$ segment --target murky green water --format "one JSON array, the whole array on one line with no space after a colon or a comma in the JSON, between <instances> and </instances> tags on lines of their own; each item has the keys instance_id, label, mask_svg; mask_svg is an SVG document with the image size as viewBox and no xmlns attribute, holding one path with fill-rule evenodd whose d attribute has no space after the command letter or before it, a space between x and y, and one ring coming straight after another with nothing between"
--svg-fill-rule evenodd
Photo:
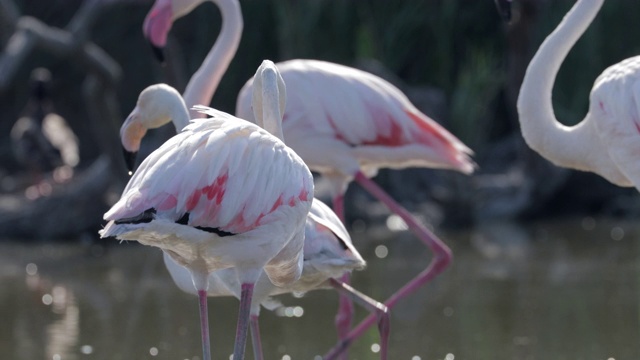
<instances>
[{"instance_id":1,"label":"murky green water","mask_svg":"<svg viewBox=\"0 0 640 360\"><path fill-rule=\"evenodd\" d=\"M639 294L638 290L640 226L628 222L581 219L527 225L495 224L472 230L439 234L454 248L455 263L445 274L392 310L391 359L492 359L640 359ZM200 359L200 344L196 298L180 292L165 271L160 252L154 249L125 243L109 247L61 245L22 245L18 243L0 244L0 359ZM317 291L301 299L282 297L287 306L301 306L303 315L287 317L263 311L261 321L266 359L312 359L332 346L335 339L333 324L337 297L332 291ZM427 253L409 234L372 231L355 235L355 241L369 263L368 269L355 275L353 284L376 299L383 299L426 264ZM227 359L232 350L238 300L217 298L209 300L212 346L215 359ZM373 330L351 348L351 359L376 359L370 347L377 342L377 333ZM359 309L358 318L367 314Z\"/></svg>"}]
</instances>

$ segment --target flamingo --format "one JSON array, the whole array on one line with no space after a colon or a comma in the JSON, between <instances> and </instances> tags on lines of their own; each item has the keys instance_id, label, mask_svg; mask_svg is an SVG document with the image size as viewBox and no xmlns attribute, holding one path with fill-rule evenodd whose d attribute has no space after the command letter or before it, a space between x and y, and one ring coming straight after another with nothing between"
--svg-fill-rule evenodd
<instances>
[{"instance_id":1,"label":"flamingo","mask_svg":"<svg viewBox=\"0 0 640 360\"><path fill-rule=\"evenodd\" d=\"M449 248L372 180L379 168L391 168L422 167L452 169L467 174L473 172L475 165L470 158L472 151L440 125L415 108L401 91L383 79L360 70L332 63L314 60L292 60L276 64L289 89L283 121L283 133L287 142L304 160L311 169L325 175L332 183L333 207L340 219L344 220L343 201L347 185L354 180L388 206L390 210L400 216L414 233L433 251L434 256L427 268L385 302L389 308L443 271L451 261L452 256ZM221 33L202 64L190 80L183 96L187 104L208 104L237 49L243 26L238 0L211 0L219 6L223 20ZM206 0L181 1L157 0L144 21L143 32L155 48L162 48L173 21L194 9L197 4ZM350 333L352 306L348 298L342 296L336 321L340 343L333 351L344 351L347 344L360 335L377 320L371 315ZM253 80L249 80L241 91L237 101L236 116L254 121L250 108L250 96ZM348 275L341 280L348 282Z\"/></svg>"},{"instance_id":2,"label":"flamingo","mask_svg":"<svg viewBox=\"0 0 640 360\"><path fill-rule=\"evenodd\" d=\"M342 294L356 301L376 315L380 334L380 349L381 359L386 359L388 346L389 328L389 317L387 307L337 279L346 273L365 268L365 262L355 248L348 233L343 224L329 207L319 200L314 198L306 222L305 231L303 271L299 280L285 287L275 287L263 273L255 286L251 311L252 336L255 359L262 359L262 349L259 334L258 317L261 303L270 309L272 302L269 296L292 292L304 292L329 286L334 288ZM136 116L134 121L126 121L121 128L121 135L125 149L130 148L132 143L138 144L148 128L157 127L156 118L171 118L178 131L183 123L179 118L166 115L158 114L152 118L145 116ZM208 274L208 296L233 296L240 297L240 285L232 269L224 269ZM165 263L175 283L185 292L198 294L195 290L189 271L177 263L166 251L164 257ZM182 112L187 112L186 105Z\"/></svg>"},{"instance_id":3,"label":"flamingo","mask_svg":"<svg viewBox=\"0 0 640 360\"><path fill-rule=\"evenodd\" d=\"M551 100L553 85L558 71L567 54L595 17L605 0L578 0L555 30L546 38L529 64L522 84L517 104L522 133L528 145L541 155L558 166L596 173L615 185L640 189L640 167L637 163L637 156L640 152L640 110L638 106L639 94L637 86L640 76L640 56L631 57L607 68L596 80L591 91L589 111L581 122L573 126L566 126L558 122L555 116Z\"/></svg>"},{"instance_id":4,"label":"flamingo","mask_svg":"<svg viewBox=\"0 0 640 360\"><path fill-rule=\"evenodd\" d=\"M258 69L253 105L257 117L274 129L276 136L253 124L216 110L205 107L197 108L213 118L191 123L147 157L128 183L121 198L103 217L109 222L100 233L102 237L115 237L122 240L135 240L143 244L161 248L178 263L187 268L199 297L204 359L210 359L207 313L208 274L217 270L232 268L241 287L240 306L233 359L243 359L249 323L251 300L255 284L263 272L275 286L285 286L297 280L302 272L304 229L313 196L313 177L298 155L281 141L280 118L285 105L285 85L273 63L265 60ZM141 93L136 107L127 120L129 132L124 134L125 147L131 145L128 140L143 128L135 125L140 119L161 117L178 118L177 122L186 124L189 116L180 94L172 88L163 84L150 86Z\"/></svg>"},{"instance_id":5,"label":"flamingo","mask_svg":"<svg viewBox=\"0 0 640 360\"><path fill-rule=\"evenodd\" d=\"M314 198L305 224L304 258L302 275L298 281L283 287L275 287L263 273L255 286L251 311L252 335L255 359L263 359L258 328L258 319L260 304L271 307L270 296L293 292L305 292L330 286L346 296L356 301L375 314L378 319L378 326L380 334L380 349L381 359L386 359L389 333L389 317L387 307L336 279L347 273L365 268L365 262L355 248L347 231L338 217L329 207L319 200ZM163 109L155 109L154 117L139 115L131 118L122 125L121 132L124 148L128 149L134 144L138 146L147 129L157 127L159 123L155 120L170 118L179 133L184 122L177 117L159 113ZM208 274L208 296L233 296L240 297L240 285L232 269L224 269ZM195 290L189 271L177 263L166 251L164 257L165 263L175 283L185 292L198 294ZM141 110L149 113L149 105ZM188 110L182 101L183 113ZM143 96L142 103L148 102ZM269 124L261 124L268 128Z\"/></svg>"},{"instance_id":6,"label":"flamingo","mask_svg":"<svg viewBox=\"0 0 640 360\"><path fill-rule=\"evenodd\" d=\"M13 126L10 134L13 151L17 160L25 166L35 179L35 184L26 189L26 193L29 198L34 198L44 195L51 191L51 185L41 180L44 172L53 171L53 177L55 182L62 182L72 177L73 169L79 162L78 140L64 118L55 113L51 98L51 72L44 68L36 68L30 74L30 97L24 111L24 115L19 118Z\"/></svg>"},{"instance_id":7,"label":"flamingo","mask_svg":"<svg viewBox=\"0 0 640 360\"><path fill-rule=\"evenodd\" d=\"M251 310L251 332L255 359L263 359L258 320L261 305L271 310L279 306L279 303L272 301L271 296L293 292L302 293L317 289L333 288L358 302L378 317L381 336L381 359L386 359L387 353L388 332L389 320L387 307L336 279L353 270L359 270L365 268L365 262L353 245L347 230L334 212L320 200L314 198L305 226L304 258L302 275L299 280L283 287L274 286L263 273L256 284ZM240 285L231 269L225 269L211 273L208 278L209 284L208 296L240 296ZM173 260L166 252L164 258L165 264L177 286L187 293L195 293L188 271Z\"/></svg>"}]
</instances>

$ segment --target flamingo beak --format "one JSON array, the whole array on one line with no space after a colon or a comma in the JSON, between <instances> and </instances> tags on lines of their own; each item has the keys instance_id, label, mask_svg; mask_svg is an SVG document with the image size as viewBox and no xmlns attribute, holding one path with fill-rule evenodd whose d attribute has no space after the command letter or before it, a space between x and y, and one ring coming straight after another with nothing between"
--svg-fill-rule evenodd
<instances>
[{"instance_id":1,"label":"flamingo beak","mask_svg":"<svg viewBox=\"0 0 640 360\"><path fill-rule=\"evenodd\" d=\"M134 169L136 160L137 152L138 151L134 152L129 151L124 148L123 149L123 153L126 165L130 175L132 174Z\"/></svg>"},{"instance_id":2,"label":"flamingo beak","mask_svg":"<svg viewBox=\"0 0 640 360\"><path fill-rule=\"evenodd\" d=\"M164 49L163 47L159 47L152 44L151 43L151 48L154 55L159 62L163 65L165 64L165 60Z\"/></svg>"},{"instance_id":3,"label":"flamingo beak","mask_svg":"<svg viewBox=\"0 0 640 360\"><path fill-rule=\"evenodd\" d=\"M146 17L143 24L143 33L145 37L150 43L154 54L159 61L164 64L164 58L163 49L166 44L168 34L172 26L173 18L173 14L171 1L165 0L166 1L157 0Z\"/></svg>"},{"instance_id":4,"label":"flamingo beak","mask_svg":"<svg viewBox=\"0 0 640 360\"><path fill-rule=\"evenodd\" d=\"M512 0L495 0L495 3L497 7L498 11L504 20L508 23L511 21L512 17L512 11L511 7L512 3Z\"/></svg>"}]
</instances>

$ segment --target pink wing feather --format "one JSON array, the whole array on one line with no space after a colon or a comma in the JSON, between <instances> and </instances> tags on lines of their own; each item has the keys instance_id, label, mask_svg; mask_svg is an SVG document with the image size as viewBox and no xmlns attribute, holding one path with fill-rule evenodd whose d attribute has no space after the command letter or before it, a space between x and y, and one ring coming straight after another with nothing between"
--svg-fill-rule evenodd
<instances>
[{"instance_id":1,"label":"pink wing feather","mask_svg":"<svg viewBox=\"0 0 640 360\"><path fill-rule=\"evenodd\" d=\"M391 152L395 148L399 149L404 146L419 145L429 149L442 162L441 167L450 167L466 173L473 172L474 165L470 158L472 151L440 125L419 111L400 90L388 82L372 74L352 68L332 63L313 60L292 60L277 64L288 88L287 106L283 122L285 139L289 130L293 133L313 133L313 137L330 137L351 147L370 146L386 147ZM238 99L237 115L242 118L252 119L249 90L251 81L246 84Z\"/></svg>"},{"instance_id":2,"label":"pink wing feather","mask_svg":"<svg viewBox=\"0 0 640 360\"><path fill-rule=\"evenodd\" d=\"M188 225L214 228L233 233L242 233L257 227L264 216L272 212L281 205L294 206L302 201L311 201L312 185L311 176L303 162L294 152L268 133L255 125L223 113L216 113L216 118L193 122L180 133L169 140L145 159L124 190L122 198L105 215L106 221L133 217L151 208L156 210L156 217L177 220L186 213L190 213Z\"/></svg>"}]
</instances>

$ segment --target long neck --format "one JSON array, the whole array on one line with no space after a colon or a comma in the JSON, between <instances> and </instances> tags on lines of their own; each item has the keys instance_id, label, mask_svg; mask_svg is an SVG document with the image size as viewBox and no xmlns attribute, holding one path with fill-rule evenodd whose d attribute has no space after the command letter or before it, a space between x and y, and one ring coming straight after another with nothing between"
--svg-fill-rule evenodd
<instances>
[{"instance_id":1,"label":"long neck","mask_svg":"<svg viewBox=\"0 0 640 360\"><path fill-rule=\"evenodd\" d=\"M567 127L558 122L553 111L552 100L552 91L556 76L562 63L571 49L593 20L605 0L579 0L573 7L554 31L544 41L530 63L525 75L521 88L517 104L522 133L528 145L543 156L558 165L584 170L589 170L588 165L583 162L584 153L580 146L575 146L580 142L600 142L594 136L592 129L585 121L573 127Z\"/></svg>"},{"instance_id":2,"label":"long neck","mask_svg":"<svg viewBox=\"0 0 640 360\"><path fill-rule=\"evenodd\" d=\"M238 48L243 28L243 20L240 6L237 0L208 0L213 2L219 7L222 19L222 25L220 33L214 45L199 68L192 76L186 88L183 97L189 109L196 104L209 105L222 77L226 71ZM206 115L190 110L192 118L201 118Z\"/></svg>"},{"instance_id":3,"label":"long neck","mask_svg":"<svg viewBox=\"0 0 640 360\"><path fill-rule=\"evenodd\" d=\"M257 89L260 93L261 102L262 106L254 107L255 111L259 112L261 107L261 113L256 113L255 117L260 125L266 130L273 135L284 141L284 138L282 128L282 114L280 108L280 90L278 86L278 80L277 73L273 71L265 71L260 74L262 78L260 82L261 86Z\"/></svg>"},{"instance_id":4,"label":"long neck","mask_svg":"<svg viewBox=\"0 0 640 360\"><path fill-rule=\"evenodd\" d=\"M180 133L185 126L189 125L189 111L184 103L182 103L183 106L175 108L171 117L171 120L176 128L176 133Z\"/></svg>"},{"instance_id":5,"label":"long neck","mask_svg":"<svg viewBox=\"0 0 640 360\"><path fill-rule=\"evenodd\" d=\"M189 123L190 118L190 114L184 101L181 97L178 97L175 105L171 107L170 114L171 120L176 129L176 133L180 133L184 127L186 127Z\"/></svg>"}]
</instances>

